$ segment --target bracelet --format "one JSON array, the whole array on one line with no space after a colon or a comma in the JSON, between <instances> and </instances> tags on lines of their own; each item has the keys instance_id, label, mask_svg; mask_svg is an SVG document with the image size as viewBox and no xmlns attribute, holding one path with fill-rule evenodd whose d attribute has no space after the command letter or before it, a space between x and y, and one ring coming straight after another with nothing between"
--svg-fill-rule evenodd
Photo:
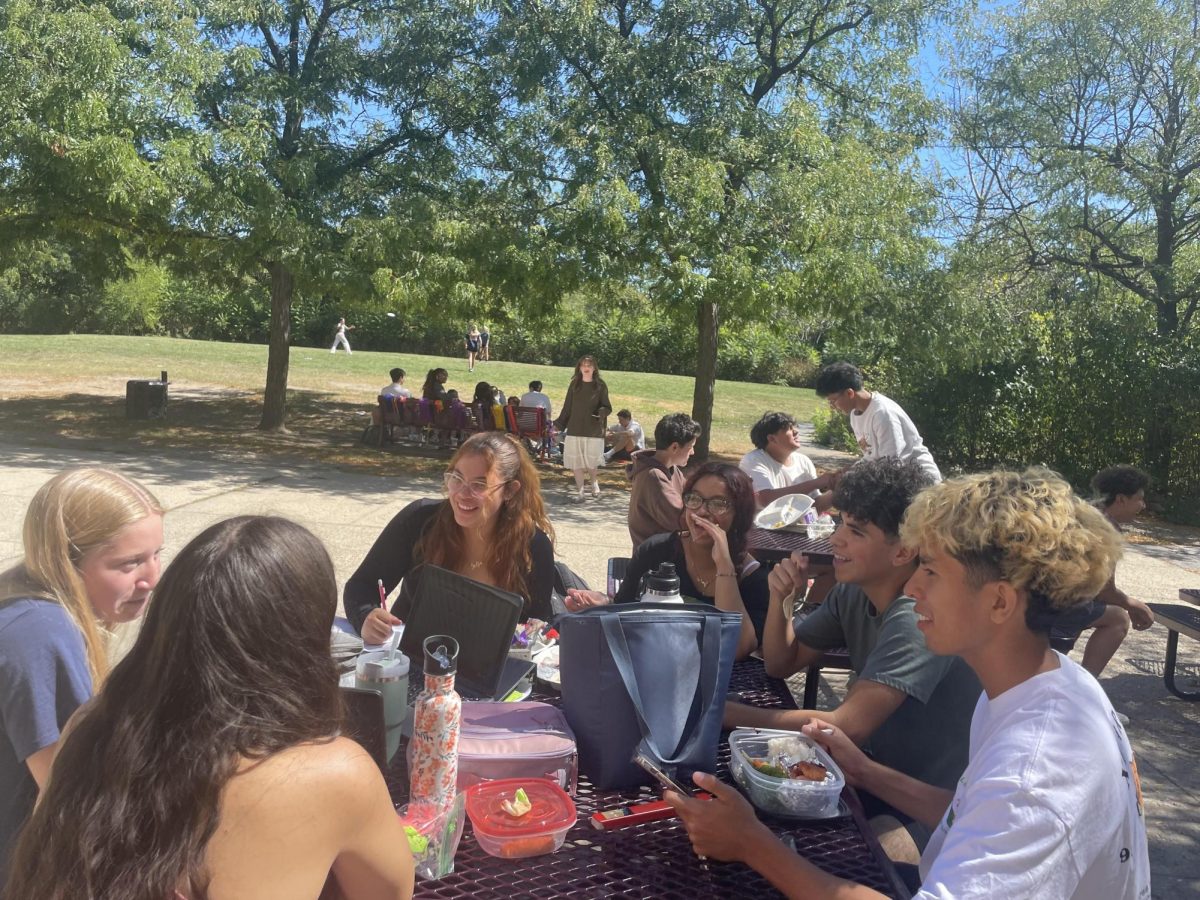
<instances>
[{"instance_id":1,"label":"bracelet","mask_svg":"<svg viewBox=\"0 0 1200 900\"><path fill-rule=\"evenodd\" d=\"M725 573L721 572L716 573L716 577L720 577L737 578L737 571Z\"/></svg>"}]
</instances>

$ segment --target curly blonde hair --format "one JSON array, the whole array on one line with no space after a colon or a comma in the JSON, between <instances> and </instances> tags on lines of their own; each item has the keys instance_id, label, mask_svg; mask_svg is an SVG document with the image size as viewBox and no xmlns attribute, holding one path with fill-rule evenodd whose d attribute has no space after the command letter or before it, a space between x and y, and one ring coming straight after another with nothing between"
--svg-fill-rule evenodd
<instances>
[{"instance_id":1,"label":"curly blonde hair","mask_svg":"<svg viewBox=\"0 0 1200 900\"><path fill-rule=\"evenodd\" d=\"M922 491L908 508L899 533L905 546L946 553L965 567L969 584L975 587L1000 579L1029 594L1031 608L1040 607L1051 614L1096 597L1112 575L1122 549L1118 533L1099 511L1075 495L1068 483L1051 470L1035 467L1022 472L999 471L955 478Z\"/></svg>"}]
</instances>

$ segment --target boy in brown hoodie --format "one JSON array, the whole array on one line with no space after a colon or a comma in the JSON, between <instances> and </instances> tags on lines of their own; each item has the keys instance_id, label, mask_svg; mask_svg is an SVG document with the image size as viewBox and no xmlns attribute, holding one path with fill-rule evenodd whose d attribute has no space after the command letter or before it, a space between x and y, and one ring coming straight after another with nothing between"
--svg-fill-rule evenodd
<instances>
[{"instance_id":1,"label":"boy in brown hoodie","mask_svg":"<svg viewBox=\"0 0 1200 900\"><path fill-rule=\"evenodd\" d=\"M691 456L700 430L699 424L685 413L673 413L663 417L654 428L655 450L636 451L626 471L631 483L628 525L634 548L653 535L679 529L683 504L681 492L686 479L683 469Z\"/></svg>"}]
</instances>

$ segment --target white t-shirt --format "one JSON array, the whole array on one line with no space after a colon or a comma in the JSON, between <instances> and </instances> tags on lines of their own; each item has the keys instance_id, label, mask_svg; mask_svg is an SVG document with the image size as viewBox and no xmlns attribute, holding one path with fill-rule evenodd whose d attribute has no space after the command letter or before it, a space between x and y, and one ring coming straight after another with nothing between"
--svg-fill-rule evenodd
<instances>
[{"instance_id":1,"label":"white t-shirt","mask_svg":"<svg viewBox=\"0 0 1200 900\"><path fill-rule=\"evenodd\" d=\"M945 816L928 843L921 859L922 887L913 900L997 900L1046 900L1150 900L1150 873L1140 785L1132 749L1112 707L1096 680L1078 664L1059 654L1060 667L1027 680L992 700L982 694L971 721L969 761Z\"/></svg>"},{"instance_id":2,"label":"white t-shirt","mask_svg":"<svg viewBox=\"0 0 1200 900\"><path fill-rule=\"evenodd\" d=\"M546 410L545 418L548 422L552 417L551 402L548 396L544 392L528 391L520 397L520 405L528 407L540 407Z\"/></svg>"},{"instance_id":3,"label":"white t-shirt","mask_svg":"<svg viewBox=\"0 0 1200 900\"><path fill-rule=\"evenodd\" d=\"M635 449L640 450L645 450L645 437L643 429L637 421L631 419L627 427L622 425L619 420L609 430L615 433L627 433L633 434Z\"/></svg>"},{"instance_id":4,"label":"white t-shirt","mask_svg":"<svg viewBox=\"0 0 1200 900\"><path fill-rule=\"evenodd\" d=\"M915 426L905 411L894 401L879 392L873 392L871 402L863 413L854 412L849 417L852 430L865 459L895 456L905 460L912 458L916 459L921 468L929 473L938 481L942 481L940 471Z\"/></svg>"},{"instance_id":5,"label":"white t-shirt","mask_svg":"<svg viewBox=\"0 0 1200 900\"><path fill-rule=\"evenodd\" d=\"M392 383L380 390L379 396L388 397L396 397L404 399L412 398L411 391L405 387Z\"/></svg>"},{"instance_id":6,"label":"white t-shirt","mask_svg":"<svg viewBox=\"0 0 1200 900\"><path fill-rule=\"evenodd\" d=\"M739 463L739 468L750 476L756 492L760 491L783 488L818 477L816 469L810 458L798 450L793 452L783 464L779 463L764 449L755 449L743 457ZM818 489L809 493L814 498L821 494Z\"/></svg>"}]
</instances>

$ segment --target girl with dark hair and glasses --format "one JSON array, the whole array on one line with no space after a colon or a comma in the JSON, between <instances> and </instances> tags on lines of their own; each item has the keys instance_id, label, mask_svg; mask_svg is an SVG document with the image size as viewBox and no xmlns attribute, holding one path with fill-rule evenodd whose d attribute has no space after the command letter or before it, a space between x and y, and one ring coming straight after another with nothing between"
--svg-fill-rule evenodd
<instances>
[{"instance_id":1,"label":"girl with dark hair and glasses","mask_svg":"<svg viewBox=\"0 0 1200 900\"><path fill-rule=\"evenodd\" d=\"M403 509L387 525L345 587L343 597L346 614L366 643L381 643L391 636L391 626L408 617L421 563L431 563L524 597L523 618L552 619L551 595L554 579L552 529L542 499L538 474L529 455L510 434L492 431L476 434L463 443L452 458L444 475L444 499L418 499ZM403 581L399 594L390 611L380 607L379 581L387 594Z\"/></svg>"},{"instance_id":2,"label":"girl with dark hair and glasses","mask_svg":"<svg viewBox=\"0 0 1200 900\"><path fill-rule=\"evenodd\" d=\"M722 463L706 463L690 475L683 488L682 530L653 535L636 548L619 591L611 601L602 592L569 589L566 604L571 612L606 603L637 602L643 575L656 569L662 562L674 563L680 579L680 592L686 599L710 604L724 610L742 613L743 624L737 657L745 657L758 646L769 602L768 572L746 553L746 540L756 512L755 493L750 478L736 466Z\"/></svg>"}]
</instances>

